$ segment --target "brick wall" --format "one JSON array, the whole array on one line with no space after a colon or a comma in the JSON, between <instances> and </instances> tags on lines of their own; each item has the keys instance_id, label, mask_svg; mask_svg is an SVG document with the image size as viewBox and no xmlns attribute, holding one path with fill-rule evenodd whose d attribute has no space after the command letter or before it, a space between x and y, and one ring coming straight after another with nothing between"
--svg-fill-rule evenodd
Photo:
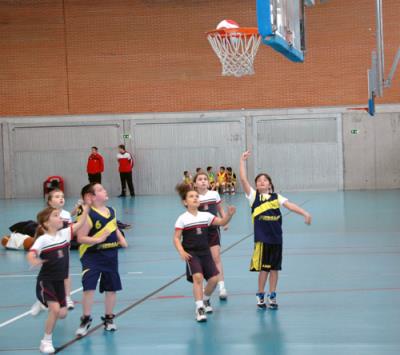
<instances>
[{"instance_id":1,"label":"brick wall","mask_svg":"<svg viewBox=\"0 0 400 355\"><path fill-rule=\"evenodd\" d=\"M203 0L4 0L0 2L0 115L44 115L106 113L198 111L216 110L347 105L361 105L367 102L367 70L370 65L370 54L375 45L375 0L333 0L306 10L307 22L307 51L305 64L291 63L265 46L261 47L255 61L256 75L239 79L220 77L220 64L203 34L225 18L234 19L243 26L256 26L255 0L210 1ZM400 25L400 0L385 0L383 5L385 45L386 75L389 70L399 43ZM400 76L399 71L391 87L377 103L400 103Z\"/></svg>"}]
</instances>

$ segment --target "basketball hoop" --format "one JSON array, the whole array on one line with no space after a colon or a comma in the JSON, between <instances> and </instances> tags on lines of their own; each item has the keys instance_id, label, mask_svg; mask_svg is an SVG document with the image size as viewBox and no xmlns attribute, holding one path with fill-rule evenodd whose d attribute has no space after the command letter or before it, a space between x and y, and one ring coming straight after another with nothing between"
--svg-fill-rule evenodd
<instances>
[{"instance_id":1,"label":"basketball hoop","mask_svg":"<svg viewBox=\"0 0 400 355\"><path fill-rule=\"evenodd\" d=\"M223 28L207 32L207 38L222 65L222 75L240 77L246 75L250 75L254 74L253 62L258 50L261 40L260 36L257 28Z\"/></svg>"}]
</instances>

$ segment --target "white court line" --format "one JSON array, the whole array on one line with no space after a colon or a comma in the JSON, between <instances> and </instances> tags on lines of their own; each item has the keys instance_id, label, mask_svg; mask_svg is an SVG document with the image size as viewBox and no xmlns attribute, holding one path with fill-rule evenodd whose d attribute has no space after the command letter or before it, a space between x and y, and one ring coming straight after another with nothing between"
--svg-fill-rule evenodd
<instances>
[{"instance_id":1,"label":"white court line","mask_svg":"<svg viewBox=\"0 0 400 355\"><path fill-rule=\"evenodd\" d=\"M4 327L16 321L29 315L31 315L31 310L28 311L23 313L0 324L0 328ZM30 277L31 275L2 275L2 277ZM83 287L81 287L71 291L71 295L72 295L79 292L83 290ZM128 272L128 274L143 274L143 272ZM82 274L69 274L72 276L80 275ZM38 275L32 275L36 277Z\"/></svg>"},{"instance_id":2,"label":"white court line","mask_svg":"<svg viewBox=\"0 0 400 355\"><path fill-rule=\"evenodd\" d=\"M31 315L31 310L28 311L19 315L4 322L0 324L0 328L1 328L16 321L29 315ZM81 291L84 289L81 287L77 289L72 291L71 294L71 295Z\"/></svg>"},{"instance_id":3,"label":"white court line","mask_svg":"<svg viewBox=\"0 0 400 355\"><path fill-rule=\"evenodd\" d=\"M129 272L126 274L143 274L143 272Z\"/></svg>"}]
</instances>

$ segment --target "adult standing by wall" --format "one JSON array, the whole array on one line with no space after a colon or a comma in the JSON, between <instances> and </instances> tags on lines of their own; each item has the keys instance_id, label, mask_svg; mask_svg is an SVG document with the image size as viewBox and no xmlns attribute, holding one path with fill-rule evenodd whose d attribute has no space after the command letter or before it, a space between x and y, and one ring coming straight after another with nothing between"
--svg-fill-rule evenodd
<instances>
[{"instance_id":1,"label":"adult standing by wall","mask_svg":"<svg viewBox=\"0 0 400 355\"><path fill-rule=\"evenodd\" d=\"M119 197L126 197L126 185L128 185L129 190L131 197L135 196L134 188L132 178L132 170L134 165L134 161L132 155L126 151L125 145L118 145L119 152L117 155L119 166L119 170L121 182L121 193Z\"/></svg>"},{"instance_id":2,"label":"adult standing by wall","mask_svg":"<svg viewBox=\"0 0 400 355\"><path fill-rule=\"evenodd\" d=\"M98 153L98 149L96 146L92 146L94 147L91 147L91 153L88 159L87 166L88 179L90 183L100 183L101 185L101 175L104 170L104 160L102 156Z\"/></svg>"}]
</instances>

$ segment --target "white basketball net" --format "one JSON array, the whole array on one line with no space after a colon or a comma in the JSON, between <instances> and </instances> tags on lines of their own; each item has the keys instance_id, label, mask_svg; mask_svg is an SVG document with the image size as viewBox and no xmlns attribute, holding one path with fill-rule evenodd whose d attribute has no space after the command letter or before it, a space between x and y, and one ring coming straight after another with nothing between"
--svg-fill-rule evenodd
<instances>
[{"instance_id":1,"label":"white basketball net","mask_svg":"<svg viewBox=\"0 0 400 355\"><path fill-rule=\"evenodd\" d=\"M256 55L262 38L257 33L251 34L247 34L239 32L232 32L230 31L225 33L217 31L213 31L206 36L208 40L219 59L222 65L222 76L231 76L240 77L246 75L250 75L254 74L254 59Z\"/></svg>"}]
</instances>

